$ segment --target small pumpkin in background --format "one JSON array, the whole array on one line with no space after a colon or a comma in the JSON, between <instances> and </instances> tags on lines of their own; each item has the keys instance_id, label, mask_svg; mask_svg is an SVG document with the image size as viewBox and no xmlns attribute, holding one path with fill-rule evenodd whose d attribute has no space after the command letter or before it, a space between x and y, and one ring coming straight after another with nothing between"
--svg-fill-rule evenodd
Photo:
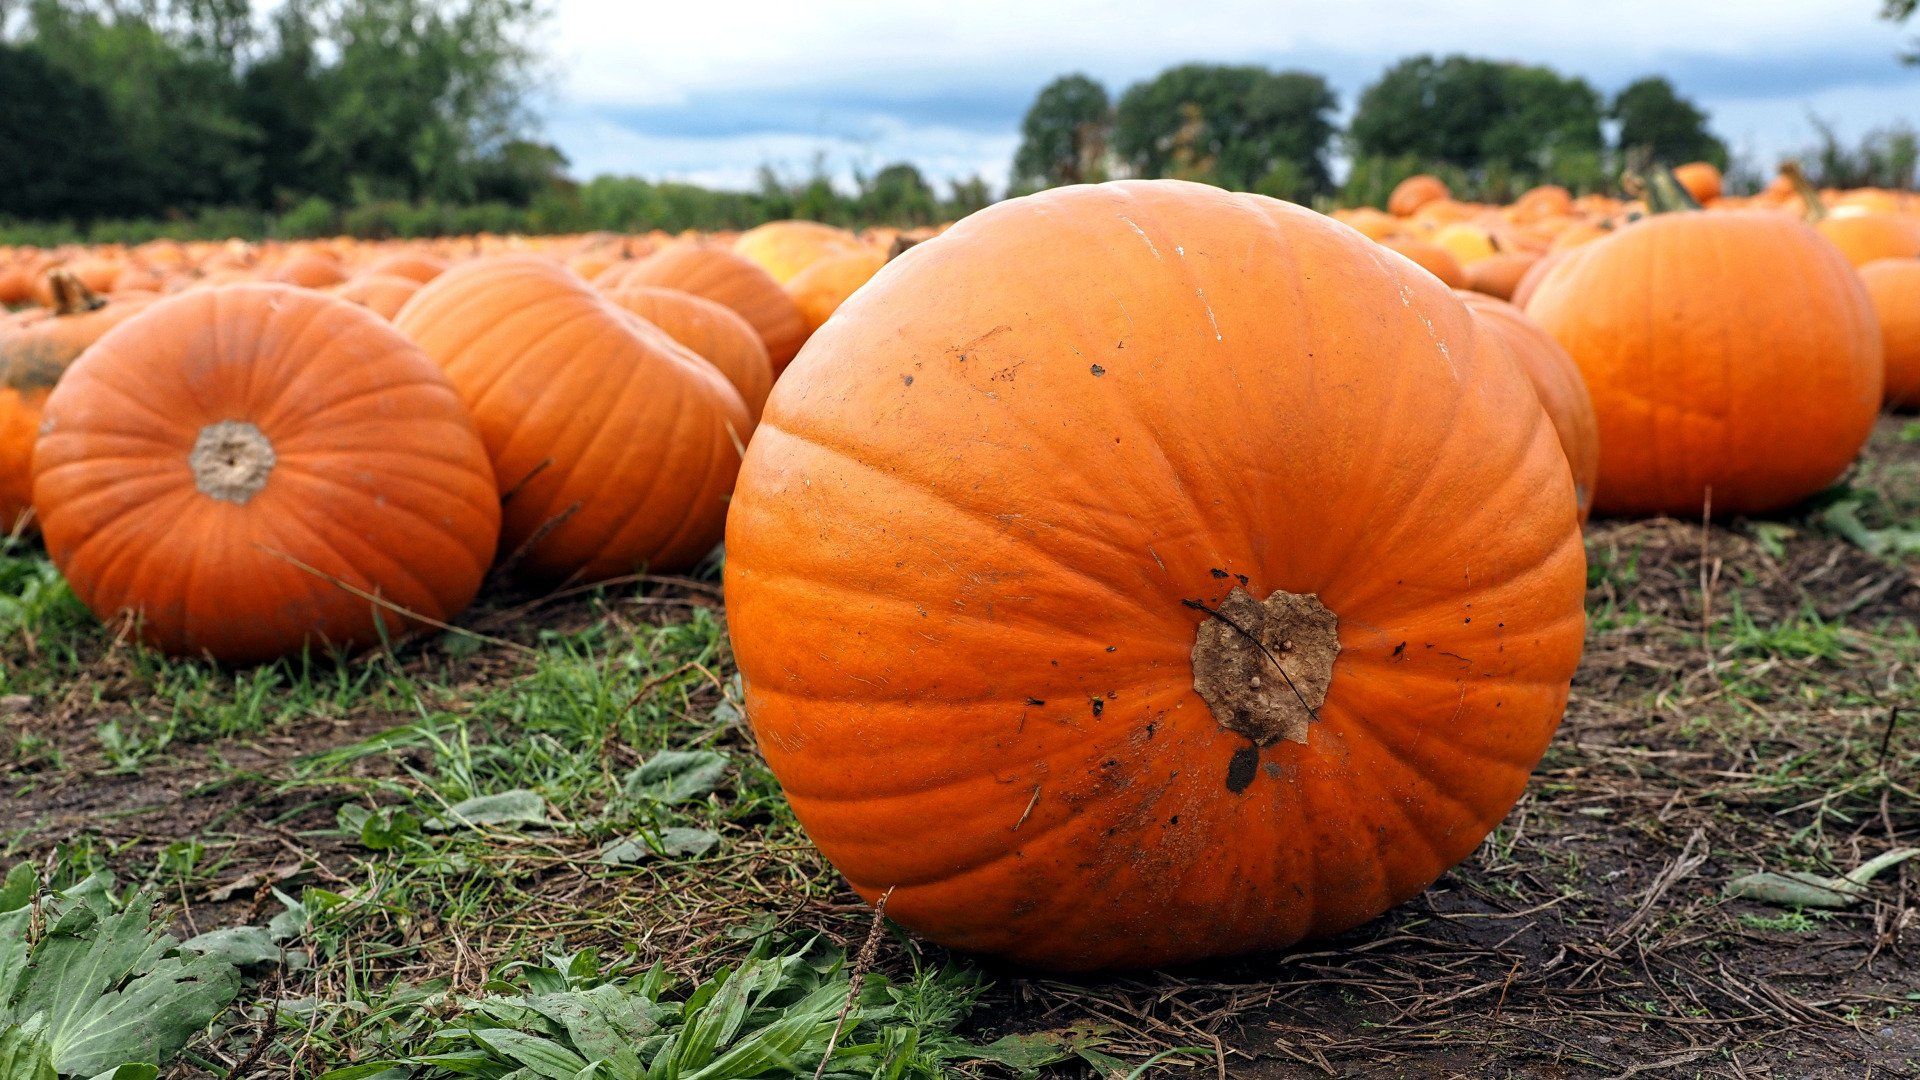
<instances>
[{"instance_id":1,"label":"small pumpkin in background","mask_svg":"<svg viewBox=\"0 0 1920 1080\"><path fill-rule=\"evenodd\" d=\"M889 261L886 252L870 247L863 247L821 257L787 283L787 288L802 312L809 335L818 330L853 294L870 280Z\"/></svg>"},{"instance_id":2,"label":"small pumpkin in background","mask_svg":"<svg viewBox=\"0 0 1920 1080\"><path fill-rule=\"evenodd\" d=\"M357 276L333 289L335 295L366 308L390 322L398 312L423 285L418 279L391 274L369 272Z\"/></svg>"},{"instance_id":3,"label":"small pumpkin in background","mask_svg":"<svg viewBox=\"0 0 1920 1080\"><path fill-rule=\"evenodd\" d=\"M1656 173L1650 195L1660 211L1579 249L1550 270L1527 299L1526 312L1564 346L1583 372L1600 424L1600 466L1593 507L1600 513L1698 516L1707 504L1719 514L1763 513L1788 507L1830 484L1854 460L1873 427L1881 401L1883 365L1878 323L1861 278L1833 245L1793 216L1767 211L1703 212L1692 208L1671 177Z\"/></svg>"},{"instance_id":4,"label":"small pumpkin in background","mask_svg":"<svg viewBox=\"0 0 1920 1080\"><path fill-rule=\"evenodd\" d=\"M747 231L734 241L731 250L762 268L780 284L786 285L798 274L819 259L861 247L860 241L851 233L836 227L813 221L789 220L768 222Z\"/></svg>"},{"instance_id":5,"label":"small pumpkin in background","mask_svg":"<svg viewBox=\"0 0 1920 1080\"><path fill-rule=\"evenodd\" d=\"M309 646L359 649L454 617L473 599L493 554L499 519L497 494L481 443L450 385L426 357L374 314L323 293L281 285L241 285L195 291L154 303L101 338L67 373L46 403L46 428L34 456L34 500L50 555L82 601L105 621L129 615L141 639L163 651L236 663L263 662Z\"/></svg>"},{"instance_id":6,"label":"small pumpkin in background","mask_svg":"<svg viewBox=\"0 0 1920 1080\"><path fill-rule=\"evenodd\" d=\"M1438 229L1431 238L1432 243L1448 251L1463 268L1476 262L1498 254L1502 249L1498 240L1491 231L1482 226L1465 222L1457 222Z\"/></svg>"},{"instance_id":7,"label":"small pumpkin in background","mask_svg":"<svg viewBox=\"0 0 1920 1080\"><path fill-rule=\"evenodd\" d=\"M668 572L692 567L719 542L742 450L754 423L741 396L714 365L690 352L663 331L611 302L563 266L540 256L503 254L462 262L421 289L395 319L395 326L440 365L471 412L494 467L504 504L502 551L515 570L542 581L597 581L645 570Z\"/></svg>"},{"instance_id":8,"label":"small pumpkin in background","mask_svg":"<svg viewBox=\"0 0 1920 1080\"><path fill-rule=\"evenodd\" d=\"M650 285L676 289L713 300L741 315L760 334L776 378L797 353L807 337L807 328L800 310L787 291L764 270L726 248L715 244L685 241L669 245L645 259L615 265L594 279L594 285L603 290L615 290L632 285Z\"/></svg>"},{"instance_id":9,"label":"small pumpkin in background","mask_svg":"<svg viewBox=\"0 0 1920 1080\"><path fill-rule=\"evenodd\" d=\"M1475 292L1510 301L1528 273L1544 256L1527 252L1502 252L1467 264L1463 269L1466 288Z\"/></svg>"},{"instance_id":10,"label":"small pumpkin in background","mask_svg":"<svg viewBox=\"0 0 1920 1080\"><path fill-rule=\"evenodd\" d=\"M296 253L278 266L269 277L272 281L313 289L323 289L337 285L346 280L346 273L338 261L330 256L316 253Z\"/></svg>"},{"instance_id":11,"label":"small pumpkin in background","mask_svg":"<svg viewBox=\"0 0 1920 1080\"><path fill-rule=\"evenodd\" d=\"M1885 402L1893 407L1908 410L1920 409L1920 258L1876 260L1860 268L1860 274L1872 299L1881 331L1885 364Z\"/></svg>"},{"instance_id":12,"label":"small pumpkin in background","mask_svg":"<svg viewBox=\"0 0 1920 1080\"><path fill-rule=\"evenodd\" d=\"M609 290L606 294L614 303L653 324L689 350L715 366L730 381L741 396L756 424L773 383L772 368L763 342L750 324L735 312L711 300L677 290L654 286L636 285Z\"/></svg>"},{"instance_id":13,"label":"small pumpkin in background","mask_svg":"<svg viewBox=\"0 0 1920 1080\"><path fill-rule=\"evenodd\" d=\"M1417 174L1400 182L1390 193L1387 208L1388 212L1397 217L1409 217L1432 202L1451 199L1451 192L1445 182L1430 174Z\"/></svg>"},{"instance_id":14,"label":"small pumpkin in background","mask_svg":"<svg viewBox=\"0 0 1920 1080\"><path fill-rule=\"evenodd\" d=\"M1888 213L1866 212L1847 215L1828 214L1817 220L1815 228L1841 251L1854 266L1861 267L1882 259L1908 259L1920 257L1920 218Z\"/></svg>"},{"instance_id":15,"label":"small pumpkin in background","mask_svg":"<svg viewBox=\"0 0 1920 1080\"><path fill-rule=\"evenodd\" d=\"M408 279L420 284L428 282L447 270L448 264L445 260L423 253L399 253L382 258L369 265L356 276L392 276Z\"/></svg>"},{"instance_id":16,"label":"small pumpkin in background","mask_svg":"<svg viewBox=\"0 0 1920 1080\"><path fill-rule=\"evenodd\" d=\"M1457 294L1487 329L1492 330L1527 375L1558 436L1572 476L1580 520L1584 525L1591 511L1599 463L1599 428L1591 397L1579 369L1570 356L1548 333L1512 304L1464 289Z\"/></svg>"},{"instance_id":17,"label":"small pumpkin in background","mask_svg":"<svg viewBox=\"0 0 1920 1080\"><path fill-rule=\"evenodd\" d=\"M1724 179L1721 170L1709 162L1698 161L1680 165L1672 170L1673 177L1687 192L1694 201L1702 206L1710 205L1722 196Z\"/></svg>"},{"instance_id":18,"label":"small pumpkin in background","mask_svg":"<svg viewBox=\"0 0 1920 1080\"><path fill-rule=\"evenodd\" d=\"M105 333L140 310L151 301L130 299L108 302L98 297L68 270L56 269L47 276L55 304L51 310L28 312L0 322L0 536L23 529L31 516L31 462L47 397L69 367Z\"/></svg>"},{"instance_id":19,"label":"small pumpkin in background","mask_svg":"<svg viewBox=\"0 0 1920 1080\"><path fill-rule=\"evenodd\" d=\"M1466 273L1457 258L1448 250L1428 241L1402 236L1380 241L1381 245L1403 256L1425 270L1449 288L1464 288L1467 283Z\"/></svg>"}]
</instances>

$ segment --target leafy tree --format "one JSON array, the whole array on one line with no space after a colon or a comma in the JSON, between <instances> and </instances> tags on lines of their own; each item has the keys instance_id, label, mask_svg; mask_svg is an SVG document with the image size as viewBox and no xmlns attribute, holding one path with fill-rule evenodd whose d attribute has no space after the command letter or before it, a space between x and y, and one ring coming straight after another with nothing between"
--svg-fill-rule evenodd
<instances>
[{"instance_id":1,"label":"leafy tree","mask_svg":"<svg viewBox=\"0 0 1920 1080\"><path fill-rule=\"evenodd\" d=\"M1882 18L1895 23L1903 23L1911 18L1920 8L1920 0L1883 0ZM1909 64L1920 64L1920 41L1916 41L1913 51L1904 54L1902 60Z\"/></svg>"},{"instance_id":2,"label":"leafy tree","mask_svg":"<svg viewBox=\"0 0 1920 1080\"><path fill-rule=\"evenodd\" d=\"M1105 158L1113 124L1113 109L1105 87L1083 74L1071 74L1054 79L1041 90L1021 123L1021 141L1014 158L1010 182L1013 189L1026 191L1052 186L1098 181L1106 179Z\"/></svg>"},{"instance_id":3,"label":"leafy tree","mask_svg":"<svg viewBox=\"0 0 1920 1080\"><path fill-rule=\"evenodd\" d=\"M1451 165L1485 177L1489 170L1518 182L1559 178L1558 172L1567 162L1590 163L1602 151L1602 98L1586 81L1544 68L1456 55L1439 58L1425 54L1400 61L1362 93L1347 135L1357 158L1410 159L1429 165Z\"/></svg>"},{"instance_id":4,"label":"leafy tree","mask_svg":"<svg viewBox=\"0 0 1920 1080\"><path fill-rule=\"evenodd\" d=\"M0 213L23 218L93 217L124 210L131 197L124 184L130 151L99 90L62 76L39 51L0 43L0 121Z\"/></svg>"},{"instance_id":5,"label":"leafy tree","mask_svg":"<svg viewBox=\"0 0 1920 1080\"><path fill-rule=\"evenodd\" d=\"M1277 72L1262 67L1192 64L1171 68L1153 79L1132 86L1123 94L1116 113L1115 149L1134 174L1149 177L1180 176L1242 190L1254 189L1284 164L1293 168L1286 186L1296 189L1324 189L1330 178L1327 157L1336 129L1332 119L1338 99L1321 75L1293 71Z\"/></svg>"},{"instance_id":6,"label":"leafy tree","mask_svg":"<svg viewBox=\"0 0 1920 1080\"><path fill-rule=\"evenodd\" d=\"M857 203L860 212L868 218L902 225L931 223L938 214L938 199L915 166L908 163L895 163L885 167L862 183Z\"/></svg>"},{"instance_id":7,"label":"leafy tree","mask_svg":"<svg viewBox=\"0 0 1920 1080\"><path fill-rule=\"evenodd\" d=\"M1707 129L1707 113L1680 95L1670 81L1663 77L1648 76L1631 83L1616 95L1608 112L1620 124L1616 145L1623 152L1645 148L1655 160L1673 164L1705 159L1721 167L1727 164L1727 147Z\"/></svg>"}]
</instances>

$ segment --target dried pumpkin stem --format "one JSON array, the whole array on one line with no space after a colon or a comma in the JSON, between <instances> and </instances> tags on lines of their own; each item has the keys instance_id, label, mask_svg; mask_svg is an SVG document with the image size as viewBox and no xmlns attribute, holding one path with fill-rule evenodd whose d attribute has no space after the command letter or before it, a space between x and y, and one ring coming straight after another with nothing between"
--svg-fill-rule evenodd
<instances>
[{"instance_id":1,"label":"dried pumpkin stem","mask_svg":"<svg viewBox=\"0 0 1920 1080\"><path fill-rule=\"evenodd\" d=\"M1798 161L1790 159L1781 164L1780 173L1788 178L1803 201L1806 220L1810 223L1818 222L1826 217L1828 212L1823 199L1808 179Z\"/></svg>"},{"instance_id":2,"label":"dried pumpkin stem","mask_svg":"<svg viewBox=\"0 0 1920 1080\"><path fill-rule=\"evenodd\" d=\"M54 300L53 313L58 316L76 315L96 310L105 306L106 301L93 292L71 271L61 268L49 270L48 283Z\"/></svg>"}]
</instances>

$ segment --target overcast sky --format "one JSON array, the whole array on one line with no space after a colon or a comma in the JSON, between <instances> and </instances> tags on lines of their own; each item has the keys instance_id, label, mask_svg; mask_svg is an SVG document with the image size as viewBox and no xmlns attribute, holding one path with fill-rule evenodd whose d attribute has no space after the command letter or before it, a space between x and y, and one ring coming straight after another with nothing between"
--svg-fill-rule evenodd
<instances>
[{"instance_id":1,"label":"overcast sky","mask_svg":"<svg viewBox=\"0 0 1920 1080\"><path fill-rule=\"evenodd\" d=\"M1584 76L1606 93L1645 73L1664 73L1712 114L1712 127L1735 148L1765 161L1812 140L1809 112L1831 119L1851 136L1899 120L1920 121L1920 68L1899 65L1896 55L1920 27L1897 28L1874 18L1882 0L1314 0L590 0L556 0L556 18L546 32L554 69L543 109L547 133L570 158L579 177L612 172L730 187L748 187L762 162L797 176L819 155L838 176L905 158L936 180L978 174L1003 183L1024 111L1039 87L1058 74L1080 70L1104 82L1116 96L1127 84L1182 61L1253 63L1321 72L1339 92L1343 113L1385 66L1408 53L1457 51L1544 64Z\"/></svg>"}]
</instances>

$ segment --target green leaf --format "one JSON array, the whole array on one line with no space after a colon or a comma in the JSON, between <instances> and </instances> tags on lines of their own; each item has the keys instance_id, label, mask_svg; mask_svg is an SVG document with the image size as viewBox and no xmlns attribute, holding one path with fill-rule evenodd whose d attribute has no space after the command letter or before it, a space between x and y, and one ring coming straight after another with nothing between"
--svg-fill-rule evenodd
<instances>
[{"instance_id":1,"label":"green leaf","mask_svg":"<svg viewBox=\"0 0 1920 1080\"><path fill-rule=\"evenodd\" d=\"M1920 854L1920 848L1900 848L1885 852L1845 875L1830 877L1799 871L1777 872L1764 871L1744 876L1729 883L1725 890L1728 896L1778 906L1841 909L1854 906L1867 895L1869 883L1883 871Z\"/></svg>"},{"instance_id":2,"label":"green leaf","mask_svg":"<svg viewBox=\"0 0 1920 1080\"><path fill-rule=\"evenodd\" d=\"M444 831L461 827L473 828L483 826L524 824L543 825L547 823L545 801L535 792L523 788L492 795L480 796L464 800L451 806L446 813L427 820L424 828L435 831Z\"/></svg>"},{"instance_id":3,"label":"green leaf","mask_svg":"<svg viewBox=\"0 0 1920 1080\"><path fill-rule=\"evenodd\" d=\"M128 1063L97 1075L91 1080L157 1080L159 1073L158 1066L142 1063Z\"/></svg>"},{"instance_id":4,"label":"green leaf","mask_svg":"<svg viewBox=\"0 0 1920 1080\"><path fill-rule=\"evenodd\" d=\"M209 931L183 942L179 947L182 952L209 955L226 961L238 967L278 964L282 951L267 928L258 926L243 926Z\"/></svg>"},{"instance_id":5,"label":"green leaf","mask_svg":"<svg viewBox=\"0 0 1920 1080\"><path fill-rule=\"evenodd\" d=\"M15 866L0 884L0 915L20 910L31 903L38 891L38 879L33 867L25 862Z\"/></svg>"},{"instance_id":6,"label":"green leaf","mask_svg":"<svg viewBox=\"0 0 1920 1080\"><path fill-rule=\"evenodd\" d=\"M505 1028L476 1028L469 1030L473 1038L498 1054L524 1066L539 1076L554 1080L571 1080L588 1065L586 1061L552 1040Z\"/></svg>"},{"instance_id":7,"label":"green leaf","mask_svg":"<svg viewBox=\"0 0 1920 1080\"><path fill-rule=\"evenodd\" d=\"M625 776L625 790L629 796L669 805L684 802L718 790L730 761L726 755L710 750L683 751L665 750L657 754Z\"/></svg>"},{"instance_id":8,"label":"green leaf","mask_svg":"<svg viewBox=\"0 0 1920 1080\"><path fill-rule=\"evenodd\" d=\"M659 856L697 858L710 852L720 843L721 837L715 832L706 829L679 827L669 827L652 836L646 834L612 841L603 847L600 853L600 862L609 865L631 865Z\"/></svg>"},{"instance_id":9,"label":"green leaf","mask_svg":"<svg viewBox=\"0 0 1920 1080\"><path fill-rule=\"evenodd\" d=\"M45 1040L21 1025L0 1026L0 1080L59 1080L52 1062L52 1049Z\"/></svg>"}]
</instances>

